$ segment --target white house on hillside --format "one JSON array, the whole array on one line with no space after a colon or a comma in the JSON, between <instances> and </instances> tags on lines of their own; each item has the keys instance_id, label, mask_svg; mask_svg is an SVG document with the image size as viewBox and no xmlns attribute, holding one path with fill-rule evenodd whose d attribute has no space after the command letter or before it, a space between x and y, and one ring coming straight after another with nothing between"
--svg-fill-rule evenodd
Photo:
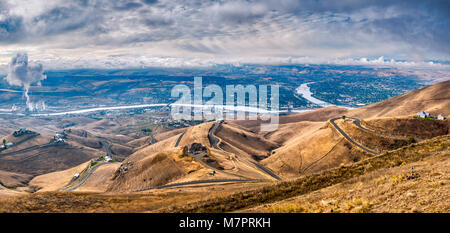
<instances>
[{"instance_id":1,"label":"white house on hillside","mask_svg":"<svg viewBox=\"0 0 450 233\"><path fill-rule=\"evenodd\" d=\"M445 120L446 118L444 114L439 114L437 117L438 120Z\"/></svg>"},{"instance_id":2,"label":"white house on hillside","mask_svg":"<svg viewBox=\"0 0 450 233\"><path fill-rule=\"evenodd\" d=\"M422 118L430 117L430 113L429 113L422 111L423 112L418 112L416 115Z\"/></svg>"}]
</instances>

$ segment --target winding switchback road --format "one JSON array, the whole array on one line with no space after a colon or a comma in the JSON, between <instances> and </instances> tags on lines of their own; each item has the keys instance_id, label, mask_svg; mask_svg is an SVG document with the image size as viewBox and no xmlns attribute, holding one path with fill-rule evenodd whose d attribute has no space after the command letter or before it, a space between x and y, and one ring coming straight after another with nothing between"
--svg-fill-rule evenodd
<instances>
[{"instance_id":1,"label":"winding switchback road","mask_svg":"<svg viewBox=\"0 0 450 233\"><path fill-rule=\"evenodd\" d=\"M375 155L379 154L378 153L367 148L363 146L356 142L347 135L335 122L337 120L342 118L340 117L336 117L329 120L329 121L332 126L348 141L355 146L368 153ZM352 117L347 117L356 121L357 119L358 123L359 124L353 123L361 129L365 131L367 131L367 129L361 127L363 126L360 125L360 121L358 118Z\"/></svg>"},{"instance_id":2,"label":"winding switchback road","mask_svg":"<svg viewBox=\"0 0 450 233\"><path fill-rule=\"evenodd\" d=\"M208 134L208 138L210 142L211 145L216 149L222 150L220 149L218 145L220 141L220 140L214 133L222 122L222 121L218 122L215 122L213 126L210 129ZM282 179L269 169L263 166L256 162L246 159L246 160L254 165L260 170L266 174L267 174L277 180L281 180Z\"/></svg>"},{"instance_id":3,"label":"winding switchback road","mask_svg":"<svg viewBox=\"0 0 450 233\"><path fill-rule=\"evenodd\" d=\"M74 181L76 181L77 180L73 180L67 185L60 190L65 191L72 191L81 186L85 183L90 176L94 173L97 168L103 165L109 163L107 162L98 162L100 163L96 165L90 169L89 173L85 176L83 178L80 182L75 185L71 186ZM107 156L108 156L111 158L112 158L112 154L110 148L110 143L107 141L101 141L101 143L103 146L106 152Z\"/></svg>"},{"instance_id":4,"label":"winding switchback road","mask_svg":"<svg viewBox=\"0 0 450 233\"><path fill-rule=\"evenodd\" d=\"M97 165L92 168L91 169L89 172L80 182L73 186L70 186L64 189L65 188L60 189L63 191L72 191L84 184L90 176L94 173L97 168L105 164L108 164L105 162Z\"/></svg>"},{"instance_id":5,"label":"winding switchback road","mask_svg":"<svg viewBox=\"0 0 450 233\"><path fill-rule=\"evenodd\" d=\"M398 139L402 140L406 139L405 137L395 136L379 133L369 129L362 126L361 123L360 119L353 117L347 117L354 120L354 125L355 125L360 129L366 132L380 136L389 138L394 139Z\"/></svg>"}]
</instances>

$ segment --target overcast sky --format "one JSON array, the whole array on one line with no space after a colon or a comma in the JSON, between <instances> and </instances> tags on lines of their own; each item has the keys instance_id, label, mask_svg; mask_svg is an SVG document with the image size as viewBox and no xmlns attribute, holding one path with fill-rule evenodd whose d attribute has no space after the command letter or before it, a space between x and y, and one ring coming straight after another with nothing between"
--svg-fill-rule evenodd
<instances>
[{"instance_id":1,"label":"overcast sky","mask_svg":"<svg viewBox=\"0 0 450 233\"><path fill-rule=\"evenodd\" d=\"M435 60L448 61L450 52L449 39L450 4L447 0L439 1L408 0L402 1L384 0L372 1L350 0L277 0L255 1L236 0L226 1L145 0L125 1L95 0L14 0L8 1L0 0L0 66L7 64L15 52L28 52L30 60L38 61L51 68L71 68L88 67L111 68L155 66L186 66L209 65L217 63L275 63L280 62L303 63L325 63L329 62L344 63L395 63L390 59L410 61L420 65L422 61Z\"/></svg>"}]
</instances>

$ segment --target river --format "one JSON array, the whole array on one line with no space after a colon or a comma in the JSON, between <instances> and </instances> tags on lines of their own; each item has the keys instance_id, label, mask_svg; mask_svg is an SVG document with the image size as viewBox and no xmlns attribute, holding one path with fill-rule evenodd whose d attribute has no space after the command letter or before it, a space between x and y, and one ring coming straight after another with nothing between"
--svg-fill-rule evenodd
<instances>
[{"instance_id":1,"label":"river","mask_svg":"<svg viewBox=\"0 0 450 233\"><path fill-rule=\"evenodd\" d=\"M300 85L296 90L296 93L307 100L314 104L319 105L317 106L324 107L335 106L349 109L353 109L352 107L344 106L339 106L323 101L316 98L311 95L314 94L310 91L310 87L307 85L315 82L308 82L310 83L305 83Z\"/></svg>"}]
</instances>

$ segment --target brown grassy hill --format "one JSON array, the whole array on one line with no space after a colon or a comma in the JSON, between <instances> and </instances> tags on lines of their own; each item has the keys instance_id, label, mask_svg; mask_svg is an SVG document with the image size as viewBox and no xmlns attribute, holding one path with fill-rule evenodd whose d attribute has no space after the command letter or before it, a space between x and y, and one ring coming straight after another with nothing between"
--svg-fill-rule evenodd
<instances>
[{"instance_id":1,"label":"brown grassy hill","mask_svg":"<svg viewBox=\"0 0 450 233\"><path fill-rule=\"evenodd\" d=\"M127 145L131 147L136 148L136 150L143 149L143 148L152 144L152 137L157 142L162 141L171 137L179 134L184 132L187 129L181 128L180 129L176 129L165 132L159 133L155 133L155 135L151 136L146 136L136 139L132 140L127 143Z\"/></svg>"},{"instance_id":2,"label":"brown grassy hill","mask_svg":"<svg viewBox=\"0 0 450 233\"><path fill-rule=\"evenodd\" d=\"M151 136L146 136L136 139L134 139L128 142L127 145L128 145L135 148L144 147L152 144L152 140Z\"/></svg>"},{"instance_id":3,"label":"brown grassy hill","mask_svg":"<svg viewBox=\"0 0 450 233\"><path fill-rule=\"evenodd\" d=\"M91 148L95 149L102 150L103 146L100 139L96 137L93 137L92 134L87 134L87 136L86 137L77 135L78 134L69 133L67 136L67 141L74 142L80 145Z\"/></svg>"},{"instance_id":4,"label":"brown grassy hill","mask_svg":"<svg viewBox=\"0 0 450 233\"><path fill-rule=\"evenodd\" d=\"M136 150L136 149L128 144L132 139L128 137L124 136L119 136L107 134L97 134L89 132L83 130L71 129L67 134L66 141L73 144L85 146L90 148L98 150L102 153L105 153L104 143L107 142L109 143L113 159L118 161L122 161Z\"/></svg>"},{"instance_id":5,"label":"brown grassy hill","mask_svg":"<svg viewBox=\"0 0 450 233\"><path fill-rule=\"evenodd\" d=\"M122 161L125 159L135 151L134 148L124 145L112 143L110 147L111 152L113 156L114 160L118 161Z\"/></svg>"},{"instance_id":6,"label":"brown grassy hill","mask_svg":"<svg viewBox=\"0 0 450 233\"><path fill-rule=\"evenodd\" d=\"M356 125L354 125L352 120L347 119L345 120L339 120L335 121L337 125L355 141L359 144L369 149L378 153L382 153L383 152L400 148L409 144L414 141L410 141L406 138L396 137L395 138L382 135L376 134L359 129Z\"/></svg>"},{"instance_id":7,"label":"brown grassy hill","mask_svg":"<svg viewBox=\"0 0 450 233\"><path fill-rule=\"evenodd\" d=\"M252 160L251 155L243 150L246 150L252 153L267 153L267 149L263 152L242 145L238 145L242 150L224 141L220 144L226 147L223 149L216 149L211 146L208 137L208 133L213 124L212 121L184 129L184 134L178 134L149 146L142 148L134 153L122 163L122 166L116 171L113 182L107 190L115 192L133 191L167 184L199 180L216 179L240 179L244 178L261 179L270 179L272 178L259 169L248 160ZM251 141L255 147L260 147L263 149L272 146L268 141L258 136L231 126L225 126L220 134L230 139L232 143L236 144L240 141L233 141L233 137L237 136L242 137L253 138ZM195 142L204 145L207 149L207 153L203 158L204 163L209 165L202 164L190 156L183 154L183 148ZM217 172L213 176L209 174L213 169ZM176 148L175 145L181 135L183 135Z\"/></svg>"},{"instance_id":8,"label":"brown grassy hill","mask_svg":"<svg viewBox=\"0 0 450 233\"><path fill-rule=\"evenodd\" d=\"M113 177L113 182L108 189L108 191L132 191L163 185L182 177L188 173L190 167L192 166L188 157L185 160L177 159L177 154L168 152L160 152L146 157L144 159L137 161L130 161L123 163L121 167L116 171Z\"/></svg>"},{"instance_id":9,"label":"brown grassy hill","mask_svg":"<svg viewBox=\"0 0 450 233\"><path fill-rule=\"evenodd\" d=\"M321 108L313 111L309 111L301 113L296 114L286 115L279 116L279 124L281 125L290 123L294 123L306 121L313 122L323 122L329 120L330 118L347 114L349 110L348 109L331 106L332 107ZM244 127L248 129L253 132L259 132L261 123L263 123L259 120L234 120L233 123Z\"/></svg>"},{"instance_id":10,"label":"brown grassy hill","mask_svg":"<svg viewBox=\"0 0 450 233\"><path fill-rule=\"evenodd\" d=\"M99 166L94 172L86 181L82 186L78 187L75 191L80 192L105 192L112 183L112 178L113 178L116 171L120 166L122 164L118 163L109 163Z\"/></svg>"},{"instance_id":11,"label":"brown grassy hill","mask_svg":"<svg viewBox=\"0 0 450 233\"><path fill-rule=\"evenodd\" d=\"M69 183L73 177L75 173L81 173L87 166L90 162L89 161L78 165L65 170L60 171L52 172L34 177L29 183L29 187L30 191L44 192L49 191L56 191L60 189Z\"/></svg>"},{"instance_id":12,"label":"brown grassy hill","mask_svg":"<svg viewBox=\"0 0 450 233\"><path fill-rule=\"evenodd\" d=\"M0 170L0 181L4 186L11 187L26 186L29 181L30 181L32 177L31 175L19 173L11 172Z\"/></svg>"},{"instance_id":13,"label":"brown grassy hill","mask_svg":"<svg viewBox=\"0 0 450 233\"><path fill-rule=\"evenodd\" d=\"M383 169L388 169L416 163L432 156L444 156L448 159L450 144L450 136L445 135L407 146L397 150L392 151L351 164L328 170L318 173L301 177L295 180L282 182L274 185L269 185L257 190L246 191L219 198L214 198L194 203L190 203L186 205L174 205L160 211L165 212L169 211L178 212L227 212L240 210L245 211L254 207L262 206L291 198L307 195L315 191L323 189L337 184L349 182L353 179L357 179L373 172L378 172L383 173ZM438 190L448 190L447 179L433 179L433 183L422 182L420 183L425 186L417 185L417 191L421 190L431 193ZM434 208L433 203L434 199L438 201L442 200L438 208L444 207L440 211L448 211L448 203L445 201L448 196L448 192L442 195L440 192L435 195L430 195L430 200L424 200L422 205ZM442 177L444 172L449 169L446 161L444 164L438 165L442 169L435 173L433 169L428 169L428 175L425 180L433 176ZM395 190L403 197L408 196L413 197L417 196L407 194L405 186ZM390 198L394 195L386 195L384 201L397 206L400 204ZM337 194L343 199L347 198L350 190L346 190L344 194ZM395 180L402 181L407 179L402 175L393 178ZM417 198L412 201L408 202L417 205ZM351 205L360 205L361 199ZM363 188L364 183L356 185ZM420 173L417 180L421 180ZM422 164L427 167L427 162ZM438 162L442 158L437 158ZM329 193L333 196L333 191ZM428 192L426 187L429 187Z\"/></svg>"},{"instance_id":14,"label":"brown grassy hill","mask_svg":"<svg viewBox=\"0 0 450 233\"><path fill-rule=\"evenodd\" d=\"M187 128L186 132L180 141L179 146L180 147L190 144L194 142L200 143L205 146L210 147L211 147L208 137L208 133L213 124L212 122L207 122L209 123L205 123L191 127Z\"/></svg>"},{"instance_id":15,"label":"brown grassy hill","mask_svg":"<svg viewBox=\"0 0 450 233\"><path fill-rule=\"evenodd\" d=\"M444 151L434 152L428 157L422 160L401 166L377 170L349 180L305 195L301 195L271 204L245 210L242 212L273 212L277 213L288 212L325 212L329 213L350 212L354 213L381 212L439 212L448 213L450 210L450 204L448 201L450 197L450 151ZM419 178L410 180L406 179L412 165Z\"/></svg>"},{"instance_id":16,"label":"brown grassy hill","mask_svg":"<svg viewBox=\"0 0 450 233\"><path fill-rule=\"evenodd\" d=\"M63 128L80 126L84 126L88 124L90 124L97 121L97 120L92 118L81 116L75 116L73 117L69 116L65 116L65 117L58 121L57 120L56 126L59 128Z\"/></svg>"},{"instance_id":17,"label":"brown grassy hill","mask_svg":"<svg viewBox=\"0 0 450 233\"><path fill-rule=\"evenodd\" d=\"M191 170L196 170L200 169L198 164L192 163L192 159L188 158L178 158L181 153L180 148L174 148L175 142L178 138L179 134L170 138L149 146L137 151L124 161L119 169L117 169L114 175L112 184L108 188L109 191L132 191L155 186L163 185L180 178L185 175Z\"/></svg>"},{"instance_id":18,"label":"brown grassy hill","mask_svg":"<svg viewBox=\"0 0 450 233\"><path fill-rule=\"evenodd\" d=\"M355 116L362 118L391 117L395 117L413 115L420 111L426 111L436 115L442 113L446 115L450 115L450 81L446 81L430 86L409 92L405 94L391 98L387 100L366 106L349 111L348 115Z\"/></svg>"},{"instance_id":19,"label":"brown grassy hill","mask_svg":"<svg viewBox=\"0 0 450 233\"><path fill-rule=\"evenodd\" d=\"M214 134L224 141L243 151L252 156L254 159L259 160L265 158L270 155L271 150L279 146L278 145L258 135L248 131L240 127L235 127L237 125L225 123L219 125Z\"/></svg>"},{"instance_id":20,"label":"brown grassy hill","mask_svg":"<svg viewBox=\"0 0 450 233\"><path fill-rule=\"evenodd\" d=\"M316 124L312 125L306 122L292 123L280 126L279 130L274 132L271 137L277 137L281 135L293 135L289 139L284 142L282 146L272 151L272 153L270 157L262 161L262 164L286 177L294 177L303 174L307 174L338 166L342 163L348 163L355 162L370 155L353 145L345 139L330 125L326 123ZM366 125L376 133L369 132L359 129L350 119L336 121L339 127L352 139L362 146L378 153L389 151L405 146L415 141L448 134L448 121L417 119L409 118L387 118L366 120L361 124ZM293 129L297 123L304 127L303 130L299 129L297 134L291 133L289 129Z\"/></svg>"},{"instance_id":21,"label":"brown grassy hill","mask_svg":"<svg viewBox=\"0 0 450 233\"><path fill-rule=\"evenodd\" d=\"M298 121L300 122L287 123L285 124L280 124L277 130L272 132L268 132L264 134L265 138L281 145L284 144L288 144L292 140L299 136L307 134L320 128L324 126L325 122Z\"/></svg>"},{"instance_id":22,"label":"brown grassy hill","mask_svg":"<svg viewBox=\"0 0 450 233\"><path fill-rule=\"evenodd\" d=\"M32 132L23 134L19 136L9 135L3 138L8 142L14 142L13 146L0 152L0 170L16 173L19 175L12 175L6 182L11 183L13 187L18 186L22 186L33 177L48 173L72 168L93 158L97 158L105 153L96 140L91 137L80 137L75 135L72 139L67 138L65 143L55 143L53 140L53 135L45 134L40 134ZM11 178L16 180L16 182L12 182ZM22 177L28 177L25 179Z\"/></svg>"},{"instance_id":23,"label":"brown grassy hill","mask_svg":"<svg viewBox=\"0 0 450 233\"><path fill-rule=\"evenodd\" d=\"M11 191L0 190L0 197L7 195L21 195L17 197L0 199L0 212L146 212L150 211L165 212L309 212L343 212L449 212L448 200L448 160L450 141L448 136L441 136L405 147L385 154L367 159L354 164L343 166L317 174L300 177L299 179L277 183L254 183L193 187L185 188L180 191L180 187L164 190L155 190L149 193L109 193L105 194L70 192L40 192L26 195L22 193L8 194L3 193ZM415 166L419 175L419 179L409 180L402 178L409 170L410 166Z\"/></svg>"},{"instance_id":24,"label":"brown grassy hill","mask_svg":"<svg viewBox=\"0 0 450 233\"><path fill-rule=\"evenodd\" d=\"M53 140L53 135L32 133L22 135L17 137L10 135L3 138L8 142L14 142L13 146L0 152L0 169L2 170L35 176L62 170L73 168L91 159L106 155L106 145L110 145L110 149L113 159L117 161L122 161L134 152L134 148L126 144L132 139L126 136L94 133L81 129L71 129L64 130L66 135L64 143L55 143Z\"/></svg>"},{"instance_id":25,"label":"brown grassy hill","mask_svg":"<svg viewBox=\"0 0 450 233\"><path fill-rule=\"evenodd\" d=\"M165 132L155 134L154 137L156 141L161 141L171 137L179 134L185 131L187 129L183 128L179 128L181 129L176 129Z\"/></svg>"},{"instance_id":26,"label":"brown grassy hill","mask_svg":"<svg viewBox=\"0 0 450 233\"><path fill-rule=\"evenodd\" d=\"M3 125L1 129L0 127L0 137L4 137L8 135L9 135L12 130L13 129L5 128Z\"/></svg>"},{"instance_id":27,"label":"brown grassy hill","mask_svg":"<svg viewBox=\"0 0 450 233\"><path fill-rule=\"evenodd\" d=\"M39 134L35 132L34 132L30 134L25 134L17 137L13 136L12 132L10 132L10 134L0 139L2 142L5 138L6 142L11 142L15 145L5 150L0 151L0 155L16 151L18 151L37 145L42 145L46 144L50 142L52 138L52 136L47 134Z\"/></svg>"},{"instance_id":28,"label":"brown grassy hill","mask_svg":"<svg viewBox=\"0 0 450 233\"><path fill-rule=\"evenodd\" d=\"M325 123L321 123L322 127L315 130L311 130L306 133L291 139L283 146L274 150L270 157L262 161L261 163L284 177L297 177L303 174L309 174L326 169L336 167L340 165L358 161L369 156L355 148L349 143L333 128Z\"/></svg>"},{"instance_id":29,"label":"brown grassy hill","mask_svg":"<svg viewBox=\"0 0 450 233\"><path fill-rule=\"evenodd\" d=\"M84 192L39 192L31 194L9 190L0 190L0 213L61 213L94 213L92 212L100 213L130 213L153 212L161 208L164 208L175 203L183 203L197 201L207 198L220 197L242 191L242 183L237 184L217 184L213 186L188 187L184 188L176 187L170 189L160 190L153 190L152 192L136 193L106 193ZM246 183L246 190L258 188L266 184L258 182Z\"/></svg>"},{"instance_id":30,"label":"brown grassy hill","mask_svg":"<svg viewBox=\"0 0 450 233\"><path fill-rule=\"evenodd\" d=\"M27 195L27 193L25 192L20 191L11 189L1 189L0 192L0 199L9 200L9 199Z\"/></svg>"},{"instance_id":31,"label":"brown grassy hill","mask_svg":"<svg viewBox=\"0 0 450 233\"><path fill-rule=\"evenodd\" d=\"M29 174L34 176L44 174L55 171L67 169L71 168L87 161L93 158L97 158L99 154L99 151L85 147L79 147L68 144L64 144L60 145L53 145L13 155L5 156L0 156L0 170L3 170L20 173Z\"/></svg>"},{"instance_id":32,"label":"brown grassy hill","mask_svg":"<svg viewBox=\"0 0 450 233\"><path fill-rule=\"evenodd\" d=\"M416 119L409 117L407 118L386 118L372 119L361 121L362 125L374 131L389 135L404 137L412 137L420 139L427 139L441 135L450 134L450 120L448 119L444 121L440 120L426 119Z\"/></svg>"},{"instance_id":33,"label":"brown grassy hill","mask_svg":"<svg viewBox=\"0 0 450 233\"><path fill-rule=\"evenodd\" d=\"M100 133L107 131L106 130L112 131L111 130L119 127L121 126L117 123L111 120L106 119L102 119L102 120L92 122L82 126L84 127L83 128L88 129L91 131L101 132Z\"/></svg>"}]
</instances>

